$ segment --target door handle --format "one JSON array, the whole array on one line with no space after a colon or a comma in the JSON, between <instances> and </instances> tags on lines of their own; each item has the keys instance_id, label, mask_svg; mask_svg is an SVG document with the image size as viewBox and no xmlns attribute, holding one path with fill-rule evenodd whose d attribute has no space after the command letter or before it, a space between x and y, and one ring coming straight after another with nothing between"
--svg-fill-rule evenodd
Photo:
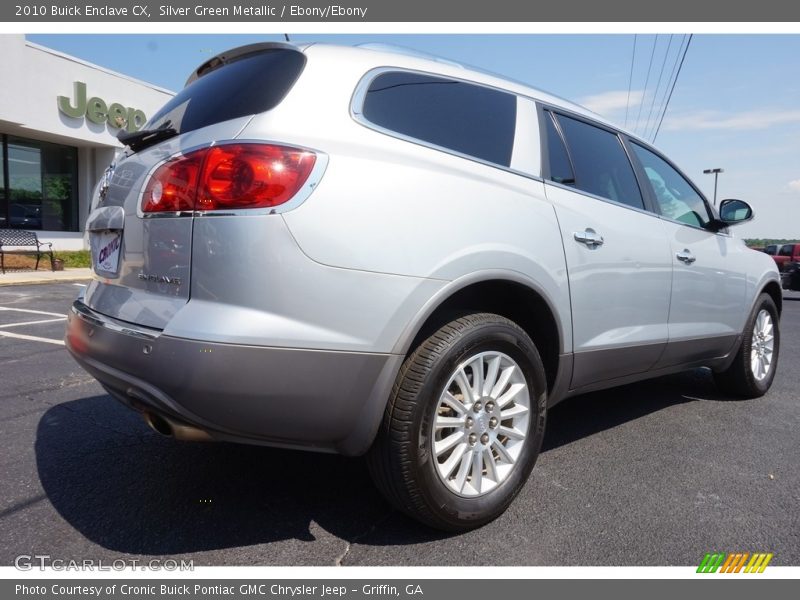
<instances>
[{"instance_id":1,"label":"door handle","mask_svg":"<svg viewBox=\"0 0 800 600\"><path fill-rule=\"evenodd\" d=\"M583 244L592 249L603 245L604 241L603 237L590 228L586 228L583 232L574 232L574 240Z\"/></svg>"},{"instance_id":2,"label":"door handle","mask_svg":"<svg viewBox=\"0 0 800 600\"><path fill-rule=\"evenodd\" d=\"M676 254L677 259L687 265L692 264L696 259L692 253L688 249L684 249L683 251Z\"/></svg>"}]
</instances>

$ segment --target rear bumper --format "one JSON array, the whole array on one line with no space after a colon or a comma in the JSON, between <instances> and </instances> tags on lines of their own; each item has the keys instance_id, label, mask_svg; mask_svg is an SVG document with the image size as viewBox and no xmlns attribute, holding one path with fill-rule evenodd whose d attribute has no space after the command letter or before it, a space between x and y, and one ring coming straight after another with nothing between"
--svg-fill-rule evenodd
<instances>
[{"instance_id":1,"label":"rear bumper","mask_svg":"<svg viewBox=\"0 0 800 600\"><path fill-rule=\"evenodd\" d=\"M203 342L179 338L114 320L97 313L78 300L73 305L68 317L66 345L73 357L117 399L137 410L152 412L206 431L211 439L336 452L347 455L362 455L372 442L403 356L391 354L297 349Z\"/></svg>"}]
</instances>

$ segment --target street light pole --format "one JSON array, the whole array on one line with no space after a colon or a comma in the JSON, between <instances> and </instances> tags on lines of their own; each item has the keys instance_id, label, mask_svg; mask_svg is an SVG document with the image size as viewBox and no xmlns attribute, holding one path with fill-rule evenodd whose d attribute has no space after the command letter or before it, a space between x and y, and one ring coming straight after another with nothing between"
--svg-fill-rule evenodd
<instances>
[{"instance_id":1,"label":"street light pole","mask_svg":"<svg viewBox=\"0 0 800 600\"><path fill-rule=\"evenodd\" d=\"M714 174L714 188L713 203L716 208L717 194L717 187L718 175L724 172L724 170L720 168L714 168L712 169L706 169L702 172L705 174Z\"/></svg>"}]
</instances>

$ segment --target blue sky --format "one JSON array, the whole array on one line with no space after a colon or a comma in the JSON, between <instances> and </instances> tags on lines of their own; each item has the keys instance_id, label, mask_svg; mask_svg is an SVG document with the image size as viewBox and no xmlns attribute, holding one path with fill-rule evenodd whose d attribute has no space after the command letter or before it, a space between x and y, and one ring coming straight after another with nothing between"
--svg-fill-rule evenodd
<instances>
[{"instance_id":1,"label":"blue sky","mask_svg":"<svg viewBox=\"0 0 800 600\"><path fill-rule=\"evenodd\" d=\"M656 143L671 158L711 197L713 193L713 177L701 174L704 168L719 167L726 171L719 177L718 198L738 197L753 203L757 219L737 229L741 237L800 238L800 35L694 35ZM634 35L343 35L291 35L292 41L323 41L342 44L373 42L398 44L487 69L581 103L623 125L627 106L628 128L650 139L683 34L638 35L629 103L628 97ZM189 73L204 60L224 49L256 41L283 40L283 35L29 35L27 39L172 90L180 89ZM659 75L662 82L651 107Z\"/></svg>"}]
</instances>

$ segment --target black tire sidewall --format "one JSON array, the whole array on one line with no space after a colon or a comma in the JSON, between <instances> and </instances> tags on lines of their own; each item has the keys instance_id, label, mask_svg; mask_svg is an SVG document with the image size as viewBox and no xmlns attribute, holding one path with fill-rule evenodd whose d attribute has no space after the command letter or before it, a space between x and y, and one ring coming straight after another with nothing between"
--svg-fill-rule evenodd
<instances>
[{"instance_id":1,"label":"black tire sidewall","mask_svg":"<svg viewBox=\"0 0 800 600\"><path fill-rule=\"evenodd\" d=\"M546 378L539 354L527 335L509 324L500 322L483 324L472 328L451 342L450 346L432 366L420 391L414 417L415 445L412 454L420 491L428 506L437 513L438 517L456 527L472 524L478 526L495 518L505 510L528 478L538 456L544 434L546 417ZM436 470L436 462L432 452L432 422L440 395L457 365L470 356L489 350L503 352L512 358L522 370L531 396L531 413L525 445L512 472L507 479L486 495L470 498L457 495L442 482Z\"/></svg>"},{"instance_id":2,"label":"black tire sidewall","mask_svg":"<svg viewBox=\"0 0 800 600\"><path fill-rule=\"evenodd\" d=\"M776 373L780 349L780 341L779 318L777 308L772 298L767 294L761 294L748 320L743 337L740 359L738 367L742 369L745 382L751 394L764 395L770 388ZM752 371L750 357L752 345L753 331L757 317L761 310L767 310L773 320L774 349L769 373L765 378L759 381L755 377Z\"/></svg>"}]
</instances>

